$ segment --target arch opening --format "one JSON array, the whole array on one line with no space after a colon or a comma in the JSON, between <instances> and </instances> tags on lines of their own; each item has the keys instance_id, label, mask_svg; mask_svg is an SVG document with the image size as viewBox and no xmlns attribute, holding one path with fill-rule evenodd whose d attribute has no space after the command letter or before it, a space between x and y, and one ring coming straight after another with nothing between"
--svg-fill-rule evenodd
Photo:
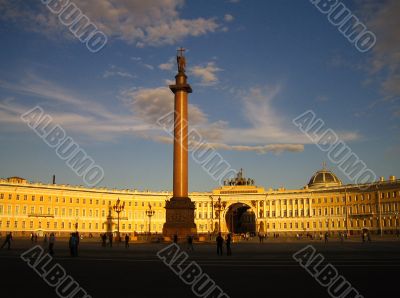
<instances>
[{"instance_id":1,"label":"arch opening","mask_svg":"<svg viewBox=\"0 0 400 298\"><path fill-rule=\"evenodd\" d=\"M246 204L242 203L236 203L231 205L226 213L225 218L227 227L230 233L237 234L247 233L254 234L256 233L256 218L255 214L252 210L251 207Z\"/></svg>"}]
</instances>

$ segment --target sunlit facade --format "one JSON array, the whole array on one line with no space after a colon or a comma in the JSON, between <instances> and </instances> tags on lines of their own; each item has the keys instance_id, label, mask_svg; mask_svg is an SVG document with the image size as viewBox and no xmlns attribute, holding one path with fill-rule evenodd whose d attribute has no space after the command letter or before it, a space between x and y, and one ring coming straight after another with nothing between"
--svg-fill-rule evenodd
<instances>
[{"instance_id":1,"label":"sunlit facade","mask_svg":"<svg viewBox=\"0 0 400 298\"><path fill-rule=\"evenodd\" d=\"M277 189L267 189L255 185L253 180L243 178L242 173L230 181L226 181L225 185L210 192L191 193L190 197L196 204L195 220L199 234L205 234L217 231L220 223L222 233L230 232L239 233L264 231L268 234L278 233L282 236L300 233L318 234L324 232L336 233L340 231L356 234L365 229L377 234L386 234L395 233L399 225L400 181L393 176L386 180L382 178L378 181L369 185L343 185L337 177L330 171L324 169L314 174L310 181L304 188L295 190ZM59 235L67 235L76 230L83 234L96 236L107 231L107 225L111 221L111 231L117 232L117 214L111 209L118 199L125 203L125 208L120 215L120 229L121 233L161 233L165 219L165 202L173 193L130 190L120 190L100 188L88 188L66 185L31 183L21 178L14 177L0 180L0 230L3 235L10 231L17 235L28 235L33 232L39 234L55 232ZM156 212L150 219L145 212L150 208Z\"/></svg>"}]
</instances>

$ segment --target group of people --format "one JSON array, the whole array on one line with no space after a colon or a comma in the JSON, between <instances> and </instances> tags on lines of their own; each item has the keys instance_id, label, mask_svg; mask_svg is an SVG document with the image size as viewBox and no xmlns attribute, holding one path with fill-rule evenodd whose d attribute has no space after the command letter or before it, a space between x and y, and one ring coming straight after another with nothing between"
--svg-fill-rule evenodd
<instances>
[{"instance_id":1,"label":"group of people","mask_svg":"<svg viewBox=\"0 0 400 298\"><path fill-rule=\"evenodd\" d=\"M104 233L100 235L101 241L102 241L102 245L103 247L107 247L107 238L108 240L108 246L111 247L113 246L113 234L111 233ZM124 240L125 244L125 248L129 248L129 244L130 238L128 234L125 234ZM119 239L116 239L120 242L121 241L120 237Z\"/></svg>"},{"instance_id":2,"label":"group of people","mask_svg":"<svg viewBox=\"0 0 400 298\"><path fill-rule=\"evenodd\" d=\"M222 256L223 254L223 246L224 242L225 241L226 247L227 256L231 256L232 254L231 245L232 241L232 237L230 233L227 236L225 240L224 240L224 239L221 234L222 233L219 233L216 239L217 247L217 255Z\"/></svg>"}]
</instances>

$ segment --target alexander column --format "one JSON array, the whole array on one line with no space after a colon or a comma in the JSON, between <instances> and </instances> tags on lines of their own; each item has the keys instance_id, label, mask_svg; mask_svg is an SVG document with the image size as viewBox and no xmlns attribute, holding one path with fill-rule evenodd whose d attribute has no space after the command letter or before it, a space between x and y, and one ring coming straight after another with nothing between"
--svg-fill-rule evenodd
<instances>
[{"instance_id":1,"label":"alexander column","mask_svg":"<svg viewBox=\"0 0 400 298\"><path fill-rule=\"evenodd\" d=\"M187 83L187 77L185 73L186 65L186 60L184 54L185 50L182 48L178 50L177 59L178 73L175 77L176 81L175 85L170 85L170 89L175 95L174 126L174 145L173 168L173 196L170 200L166 202L166 221L163 228L163 234L168 237L176 234L181 238L198 233L194 221L194 214L195 206L188 196L188 94L192 92L191 86Z\"/></svg>"}]
</instances>

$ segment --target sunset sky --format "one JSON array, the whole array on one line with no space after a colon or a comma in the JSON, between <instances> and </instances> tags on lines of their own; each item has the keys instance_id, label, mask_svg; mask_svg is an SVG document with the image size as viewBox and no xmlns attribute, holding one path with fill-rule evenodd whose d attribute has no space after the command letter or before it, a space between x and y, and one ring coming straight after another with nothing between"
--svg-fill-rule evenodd
<instances>
[{"instance_id":1,"label":"sunset sky","mask_svg":"<svg viewBox=\"0 0 400 298\"><path fill-rule=\"evenodd\" d=\"M20 118L21 114L39 105L104 169L105 175L101 187L172 190L172 139L156 123L157 119L173 109L173 95L168 88L176 73L175 56L177 47L186 47L187 75L194 92L190 96L189 121L234 169L243 168L246 176L255 179L256 184L266 187L298 188L304 186L315 171L321 168L324 161L346 183L350 182L338 168L292 123L292 119L311 109L379 176L400 175L400 0L378 1L345 1L346 5L377 37L377 43L371 51L361 54L309 0L187 0L79 0L75 4L109 38L106 47L97 53L93 53L71 33L47 7L37 0L0 0L0 177L20 176L32 181L50 182L53 174L57 175L57 183L78 185L85 184ZM190 191L209 191L219 185L197 164L190 159Z\"/></svg>"}]
</instances>

